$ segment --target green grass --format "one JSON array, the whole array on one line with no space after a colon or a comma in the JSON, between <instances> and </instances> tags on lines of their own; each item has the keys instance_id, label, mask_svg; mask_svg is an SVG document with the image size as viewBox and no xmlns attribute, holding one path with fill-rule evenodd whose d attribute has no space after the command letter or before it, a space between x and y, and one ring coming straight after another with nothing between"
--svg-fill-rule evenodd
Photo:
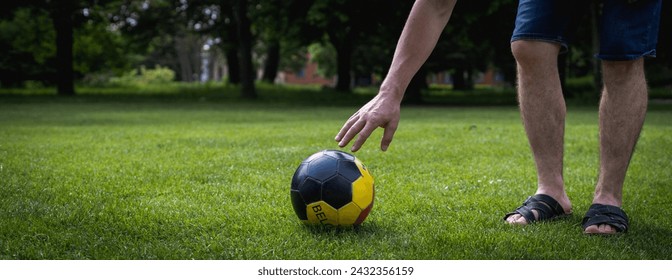
<instances>
[{"instance_id":1,"label":"green grass","mask_svg":"<svg viewBox=\"0 0 672 280\"><path fill-rule=\"evenodd\" d=\"M401 124L389 152L377 150L382 132L378 130L357 155L367 165L376 181L376 201L371 215L360 228L335 230L304 226L296 218L289 199L289 186L294 170L305 157L319 150L338 148L332 139L345 120L370 96L360 94L344 97L336 93L305 89L262 87L260 101L242 101L228 93L137 95L112 93L63 98L47 95L0 94L0 259L449 259L669 259L672 254L672 207L668 201L672 195L672 104L652 105L625 183L624 206L632 221L629 234L608 238L583 236L579 223L590 203L597 173L597 115L595 107L570 107L566 135L565 177L575 214L569 219L525 227L507 226L500 219L534 192L537 177L516 106L459 107L455 106L416 106L403 108Z\"/></svg>"}]
</instances>

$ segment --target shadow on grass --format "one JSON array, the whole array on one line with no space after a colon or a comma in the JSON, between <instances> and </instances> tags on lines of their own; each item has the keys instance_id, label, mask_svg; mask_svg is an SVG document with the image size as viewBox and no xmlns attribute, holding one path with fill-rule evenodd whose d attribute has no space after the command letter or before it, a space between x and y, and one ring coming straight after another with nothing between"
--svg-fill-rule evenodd
<instances>
[{"instance_id":1,"label":"shadow on grass","mask_svg":"<svg viewBox=\"0 0 672 280\"><path fill-rule=\"evenodd\" d=\"M672 243L672 230L652 224L633 221L631 224L628 232L619 236L602 238L616 246L622 250L631 250L637 253L635 259L661 259L672 260L672 254L670 254L671 247L668 245ZM660 256L668 256L662 258Z\"/></svg>"},{"instance_id":2,"label":"shadow on grass","mask_svg":"<svg viewBox=\"0 0 672 280\"><path fill-rule=\"evenodd\" d=\"M371 222L366 222L358 226L338 227L326 225L315 225L303 224L297 225L304 231L317 237L328 237L331 239L335 238L336 239L341 238L348 239L356 236L359 238L367 238L380 235L387 235L392 233L387 229L381 226L372 220Z\"/></svg>"},{"instance_id":3,"label":"shadow on grass","mask_svg":"<svg viewBox=\"0 0 672 280\"><path fill-rule=\"evenodd\" d=\"M491 258L496 259L529 260L639 260L672 259L668 244L672 244L672 231L666 228L647 223L631 222L629 232L612 235L590 235L584 234L581 225L583 214L575 214L568 218L549 222L541 222L537 224L525 226L496 225L488 232L498 237L491 243L482 243L481 245L491 249L492 253ZM508 245L506 251L501 251L505 235Z\"/></svg>"}]
</instances>

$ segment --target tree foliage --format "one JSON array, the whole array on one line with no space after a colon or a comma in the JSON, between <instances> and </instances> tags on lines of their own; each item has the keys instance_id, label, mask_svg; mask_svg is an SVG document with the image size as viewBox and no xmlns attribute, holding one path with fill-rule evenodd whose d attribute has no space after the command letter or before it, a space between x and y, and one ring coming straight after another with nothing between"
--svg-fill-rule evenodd
<instances>
[{"instance_id":1,"label":"tree foliage","mask_svg":"<svg viewBox=\"0 0 672 280\"><path fill-rule=\"evenodd\" d=\"M320 75L337 76L336 90L348 91L354 86L371 84L380 81L387 73L397 41L412 6L413 1L355 0L165 0L27 0L6 2L0 12L0 47L5 51L0 54L0 87L14 87L36 80L48 85L57 85L60 94L74 94L74 81L103 81L156 65L171 68L177 80L189 82L200 81L204 76L204 56L219 57L226 63L227 82L240 85L244 97L255 97L254 83L257 78L273 84L279 71L300 68L308 57L319 64ZM427 73L446 72L451 74L455 89L471 89L478 73L495 68L512 85L515 78L515 64L510 53L509 40L513 27L517 4L515 0L474 1L458 1L451 19L431 56L415 77L408 89L410 99L421 100ZM560 57L562 77L599 76L593 56L595 27L591 23L592 15L587 8L577 10L575 25L571 27L574 39L568 54ZM670 48L670 20L663 16L657 58L646 63L652 85L662 86L671 84L672 76ZM670 3L663 3L663 10L667 9Z\"/></svg>"},{"instance_id":2,"label":"tree foliage","mask_svg":"<svg viewBox=\"0 0 672 280\"><path fill-rule=\"evenodd\" d=\"M55 72L55 64L54 57L56 53L55 40L55 33L47 11L24 8L19 8L0 21L0 48L6 51L0 52L0 82L4 87L11 86L20 86L25 80L41 80L49 83L54 81L53 76Z\"/></svg>"}]
</instances>

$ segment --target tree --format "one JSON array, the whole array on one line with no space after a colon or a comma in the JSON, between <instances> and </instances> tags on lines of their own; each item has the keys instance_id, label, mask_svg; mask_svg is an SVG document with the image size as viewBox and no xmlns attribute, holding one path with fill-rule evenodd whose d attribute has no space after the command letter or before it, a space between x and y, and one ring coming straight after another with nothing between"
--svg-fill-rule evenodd
<instances>
[{"instance_id":1,"label":"tree","mask_svg":"<svg viewBox=\"0 0 672 280\"><path fill-rule=\"evenodd\" d=\"M508 0L501 0L497 1L458 1L450 21L432 54L426 64L432 72L451 71L453 82L453 90L471 90L474 86L474 77L476 72L485 72L489 66L493 66L506 69L513 64L509 41L515 17L515 2Z\"/></svg>"},{"instance_id":2,"label":"tree","mask_svg":"<svg viewBox=\"0 0 672 280\"><path fill-rule=\"evenodd\" d=\"M350 90L352 80L351 75L353 53L358 36L365 36L365 32L361 30L364 26L360 20L367 18L362 16L362 7L366 1L342 0L326 0L324 1L316 1L311 8L309 19L311 23L319 28L327 35L327 39L337 52L337 77L336 90L345 92Z\"/></svg>"},{"instance_id":3,"label":"tree","mask_svg":"<svg viewBox=\"0 0 672 280\"><path fill-rule=\"evenodd\" d=\"M251 16L257 35L260 51L259 55L263 60L263 71L262 80L269 83L273 83L281 66L288 66L290 61L284 61L293 56L303 56L305 59L305 48L322 36L317 30L307 23L307 14L314 2L313 0L288 0L284 1L266 0L259 0Z\"/></svg>"},{"instance_id":4,"label":"tree","mask_svg":"<svg viewBox=\"0 0 672 280\"><path fill-rule=\"evenodd\" d=\"M49 9L54 25L56 33L57 67L57 87L59 95L75 95L74 81L73 60L73 52L74 40L73 36L74 30L74 24L73 15L78 7L78 3L74 0L65 0L58 3L47 1Z\"/></svg>"},{"instance_id":5,"label":"tree","mask_svg":"<svg viewBox=\"0 0 672 280\"><path fill-rule=\"evenodd\" d=\"M3 14L0 20L0 49L4 50L0 55L0 86L5 87L19 87L27 80L41 80L48 84L53 82L56 70L54 59L56 53L55 44L55 35L52 22L46 10L21 7Z\"/></svg>"},{"instance_id":6,"label":"tree","mask_svg":"<svg viewBox=\"0 0 672 280\"><path fill-rule=\"evenodd\" d=\"M73 56L72 52L73 46L74 13L81 3L75 0L67 0L56 3L56 1L45 0L41 1L37 0L31 1L13 1L8 5L7 10L11 14L19 8L25 7L33 9L41 9L47 11L52 22L55 31L56 59L56 81L59 95L75 95L74 82L73 64L72 60Z\"/></svg>"},{"instance_id":7,"label":"tree","mask_svg":"<svg viewBox=\"0 0 672 280\"><path fill-rule=\"evenodd\" d=\"M509 40L514 21L516 5L515 1L509 0L500 0L496 1L458 1L450 20L430 56L413 78L407 89L404 102L409 103L422 103L422 93L428 86L426 80L427 73L450 71L453 81L453 90L473 90L475 73L486 71L490 66L505 72L505 76L512 81L515 77L515 63L510 53Z\"/></svg>"},{"instance_id":8,"label":"tree","mask_svg":"<svg viewBox=\"0 0 672 280\"><path fill-rule=\"evenodd\" d=\"M197 0L192 2L189 9L195 11L189 16L191 20L197 21L200 27L200 32L221 39L219 45L223 50L227 59L229 74L229 82L236 84L241 83L241 97L253 99L257 97L255 86L255 72L252 58L254 44L256 39L252 32L252 26L251 13L248 8L254 3L246 0ZM207 19L203 21L203 11L207 11Z\"/></svg>"},{"instance_id":9,"label":"tree","mask_svg":"<svg viewBox=\"0 0 672 280\"><path fill-rule=\"evenodd\" d=\"M189 21L188 14L189 2L176 0L133 1L129 0L117 0L114 6L115 11L111 13L110 18L113 26L123 32L124 36L129 38L128 50L138 53L143 56L139 64L151 67L158 65L165 65L176 71L178 80L190 82L197 80L200 67L200 60L199 56L201 47L202 39L193 31L194 27Z\"/></svg>"},{"instance_id":10,"label":"tree","mask_svg":"<svg viewBox=\"0 0 672 280\"><path fill-rule=\"evenodd\" d=\"M326 35L326 39L336 50L336 58L337 80L336 89L340 91L349 91L352 84L352 74L358 75L371 70L387 68L391 60L391 55L409 10L412 3L405 1L394 1L372 0L366 1L344 0L326 0L324 1L316 1L311 8L308 15L309 22ZM378 53L374 50L384 50ZM376 61L368 64L367 61Z\"/></svg>"},{"instance_id":11,"label":"tree","mask_svg":"<svg viewBox=\"0 0 672 280\"><path fill-rule=\"evenodd\" d=\"M341 0L326 0L324 1L316 1L311 8L309 19L311 23L321 29L327 36L327 40L332 44L336 51L337 55L337 79L336 90L341 91L349 91L351 82L352 55L355 36L358 32L354 17L357 13L359 1Z\"/></svg>"},{"instance_id":12,"label":"tree","mask_svg":"<svg viewBox=\"0 0 672 280\"><path fill-rule=\"evenodd\" d=\"M224 54L226 60L228 72L228 82L236 85L241 83L240 61L239 54L240 43L238 39L238 25L235 18L233 0L197 0L192 2L191 9L197 12L192 12L191 18L203 23L204 28L201 28L201 32L221 40L215 46L220 48ZM209 14L207 19L202 18L203 14L199 11L204 11L209 8L212 8L215 16Z\"/></svg>"},{"instance_id":13,"label":"tree","mask_svg":"<svg viewBox=\"0 0 672 280\"><path fill-rule=\"evenodd\" d=\"M49 69L43 70L36 76L41 76L43 80L50 80L55 82L57 86L57 91L59 95L75 95L74 81L75 77L74 64L74 55L75 29L81 27L86 21L86 16L81 12L85 9L92 9L108 3L110 1L98 0L64 0L60 1L50 0L27 0L25 1L11 1L5 4L3 11L3 17L7 17L22 9L29 9L31 12L39 17L43 11L47 14L51 22L53 28L55 52L55 59L47 63L53 65L53 70ZM40 37L43 34L34 34L30 35L24 34L23 35ZM15 77L22 76L26 77L25 74L14 74ZM46 34L50 34L51 30L44 30ZM27 73L32 77L36 73Z\"/></svg>"},{"instance_id":14,"label":"tree","mask_svg":"<svg viewBox=\"0 0 672 280\"><path fill-rule=\"evenodd\" d=\"M252 62L252 36L250 28L251 26L250 20L248 16L248 0L233 0L233 13L237 26L237 37L239 44L240 73L241 73L241 96L244 98L252 99L257 97L254 82L255 78L254 69Z\"/></svg>"}]
</instances>

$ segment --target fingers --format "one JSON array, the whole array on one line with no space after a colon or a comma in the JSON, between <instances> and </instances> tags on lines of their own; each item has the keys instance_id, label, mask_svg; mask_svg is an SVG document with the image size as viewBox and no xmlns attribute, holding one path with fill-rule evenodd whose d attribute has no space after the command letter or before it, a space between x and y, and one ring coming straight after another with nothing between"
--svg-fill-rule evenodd
<instances>
[{"instance_id":1,"label":"fingers","mask_svg":"<svg viewBox=\"0 0 672 280\"><path fill-rule=\"evenodd\" d=\"M347 122L336 137L339 142L338 144L341 148L346 146L354 137L356 135L365 127L366 123L367 122L360 118L354 118ZM340 135L340 139L338 139Z\"/></svg>"},{"instance_id":2,"label":"fingers","mask_svg":"<svg viewBox=\"0 0 672 280\"><path fill-rule=\"evenodd\" d=\"M351 148L351 151L354 152L358 151L372 133L378 126L374 124L371 122L367 122L363 128L359 131L359 135Z\"/></svg>"},{"instance_id":3,"label":"fingers","mask_svg":"<svg viewBox=\"0 0 672 280\"><path fill-rule=\"evenodd\" d=\"M359 120L359 116L356 112L354 115L349 118L343 126L335 137L335 141L341 142L344 137L348 131L349 131L353 124ZM345 143L346 145L348 141L349 143L349 140ZM339 145L340 147L340 142Z\"/></svg>"},{"instance_id":4,"label":"fingers","mask_svg":"<svg viewBox=\"0 0 672 280\"><path fill-rule=\"evenodd\" d=\"M379 127L385 128L384 133L381 143L381 150L386 151L388 148L396 131L399 120L399 108L392 103L380 101L376 103L371 103L372 101L359 110L349 118L334 138L338 143L339 147L343 148L347 145L357 136L350 150L354 152L359 150L375 130Z\"/></svg>"},{"instance_id":5,"label":"fingers","mask_svg":"<svg viewBox=\"0 0 672 280\"><path fill-rule=\"evenodd\" d=\"M385 127L383 137L381 141L381 150L385 152L388 148L392 140L397 128L397 124L395 123L391 123Z\"/></svg>"}]
</instances>

